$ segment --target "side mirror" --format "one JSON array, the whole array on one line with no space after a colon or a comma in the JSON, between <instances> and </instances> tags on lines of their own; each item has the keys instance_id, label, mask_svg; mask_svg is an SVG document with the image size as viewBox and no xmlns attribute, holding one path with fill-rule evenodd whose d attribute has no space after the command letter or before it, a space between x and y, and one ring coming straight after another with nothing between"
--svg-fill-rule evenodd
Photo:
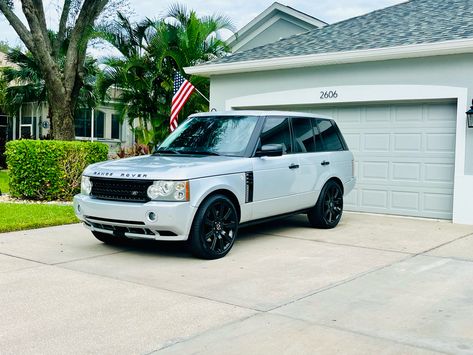
<instances>
[{"instance_id":1,"label":"side mirror","mask_svg":"<svg viewBox=\"0 0 473 355\"><path fill-rule=\"evenodd\" d=\"M261 148L257 150L255 155L256 157L271 156L282 156L284 151L283 146L282 144L266 144L261 147Z\"/></svg>"}]
</instances>

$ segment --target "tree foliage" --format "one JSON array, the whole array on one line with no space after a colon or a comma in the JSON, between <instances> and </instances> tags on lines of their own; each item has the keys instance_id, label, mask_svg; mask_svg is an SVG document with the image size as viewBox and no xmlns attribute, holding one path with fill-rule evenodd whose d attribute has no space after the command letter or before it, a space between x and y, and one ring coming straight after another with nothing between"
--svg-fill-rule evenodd
<instances>
[{"instance_id":1,"label":"tree foliage","mask_svg":"<svg viewBox=\"0 0 473 355\"><path fill-rule=\"evenodd\" d=\"M92 27L99 16L103 11L109 0L64 0L57 33L54 37L47 28L43 2L39 0L21 0L21 9L27 21L27 25L23 23L13 9L12 1L6 0L0 0L0 11L5 17L16 32L28 50L34 58L37 64L45 85L53 126L53 137L57 139L68 140L74 139L74 110L78 102L79 93L84 84L85 74L84 64L86 60L87 45L92 33ZM60 53L63 49L65 54L62 59Z\"/></svg>"},{"instance_id":2,"label":"tree foliage","mask_svg":"<svg viewBox=\"0 0 473 355\"><path fill-rule=\"evenodd\" d=\"M39 64L36 58L29 52L24 53L18 49L11 49L7 55L7 60L15 66L2 68L2 82L5 87L4 92L4 110L11 116L16 115L20 107L27 103L38 103L46 102L48 97L46 84L41 72ZM90 108L95 106L97 101L97 96L95 88L95 79L99 69L97 65L96 60L87 55L84 65L84 80L77 99L77 107L86 107ZM64 65L64 61L65 53L61 52L56 59L56 60L61 69Z\"/></svg>"},{"instance_id":3,"label":"tree foliage","mask_svg":"<svg viewBox=\"0 0 473 355\"><path fill-rule=\"evenodd\" d=\"M166 16L157 20L146 19L133 25L126 16L121 14L113 26L103 27L97 32L97 36L105 40L118 50L120 55L104 59L105 68L98 80L98 88L105 100L112 87L120 92L120 101L118 105L122 118L128 117L131 124L135 126L135 132L142 143L157 144L167 136L173 87L173 72L178 71L183 72L183 67L190 66L222 56L230 50L220 36L220 31L224 29L235 30L230 20L221 16L199 17L194 11L190 11L181 5L173 5ZM184 107L181 117L190 113L208 111L208 102L198 94L194 94ZM207 97L209 93L209 79L194 77L189 80Z\"/></svg>"}]
</instances>

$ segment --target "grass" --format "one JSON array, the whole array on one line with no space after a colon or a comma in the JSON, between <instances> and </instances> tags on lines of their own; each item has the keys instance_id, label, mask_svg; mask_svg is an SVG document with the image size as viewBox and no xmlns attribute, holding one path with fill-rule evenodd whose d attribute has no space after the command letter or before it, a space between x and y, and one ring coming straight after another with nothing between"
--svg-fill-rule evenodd
<instances>
[{"instance_id":1,"label":"grass","mask_svg":"<svg viewBox=\"0 0 473 355\"><path fill-rule=\"evenodd\" d=\"M34 204L12 203L0 203L0 232L6 232L38 228L66 224L77 223L78 219L75 217L73 207L69 206L48 204Z\"/></svg>"},{"instance_id":2,"label":"grass","mask_svg":"<svg viewBox=\"0 0 473 355\"><path fill-rule=\"evenodd\" d=\"M6 170L0 170L0 192L3 193L8 193L9 189L8 180L9 182L8 171Z\"/></svg>"}]
</instances>

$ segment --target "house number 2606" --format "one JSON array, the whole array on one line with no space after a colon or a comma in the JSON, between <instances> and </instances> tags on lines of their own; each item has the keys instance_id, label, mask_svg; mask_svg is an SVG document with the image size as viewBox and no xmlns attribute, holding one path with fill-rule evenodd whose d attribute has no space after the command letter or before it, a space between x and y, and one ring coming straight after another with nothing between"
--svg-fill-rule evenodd
<instances>
[{"instance_id":1,"label":"house number 2606","mask_svg":"<svg viewBox=\"0 0 473 355\"><path fill-rule=\"evenodd\" d=\"M338 94L336 90L334 91L320 91L320 99L331 99L338 98Z\"/></svg>"}]
</instances>

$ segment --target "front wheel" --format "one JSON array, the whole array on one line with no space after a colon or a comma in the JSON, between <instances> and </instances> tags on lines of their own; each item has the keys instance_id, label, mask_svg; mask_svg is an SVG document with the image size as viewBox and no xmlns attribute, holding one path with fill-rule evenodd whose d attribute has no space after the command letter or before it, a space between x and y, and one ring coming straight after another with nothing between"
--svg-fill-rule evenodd
<instances>
[{"instance_id":1,"label":"front wheel","mask_svg":"<svg viewBox=\"0 0 473 355\"><path fill-rule=\"evenodd\" d=\"M322 189L317 202L316 205L309 210L307 215L311 226L324 229L331 229L338 225L343 213L343 192L341 186L335 181L331 180L326 183Z\"/></svg>"},{"instance_id":2,"label":"front wheel","mask_svg":"<svg viewBox=\"0 0 473 355\"><path fill-rule=\"evenodd\" d=\"M231 200L223 195L213 195L206 199L199 208L194 219L191 231L190 240L191 251L195 256L206 259L217 259L223 257L229 252L233 245L238 231L238 215L235 207Z\"/></svg>"}]
</instances>

